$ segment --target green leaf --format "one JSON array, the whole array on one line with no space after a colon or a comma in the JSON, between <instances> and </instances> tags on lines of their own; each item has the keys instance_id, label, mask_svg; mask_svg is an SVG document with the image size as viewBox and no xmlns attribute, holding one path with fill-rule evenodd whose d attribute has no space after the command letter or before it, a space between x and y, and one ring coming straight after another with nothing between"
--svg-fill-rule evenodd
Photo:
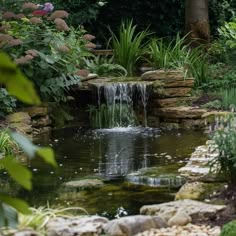
<instances>
[{"instance_id":1,"label":"green leaf","mask_svg":"<svg viewBox=\"0 0 236 236\"><path fill-rule=\"evenodd\" d=\"M9 93L17 98L21 101L29 104L33 104L37 105L40 104L40 100L37 94L32 82L25 77L18 68L10 59L6 54L2 53L0 53L0 62L1 60L0 69L0 83L4 84L6 87Z\"/></svg>"},{"instance_id":2,"label":"green leaf","mask_svg":"<svg viewBox=\"0 0 236 236\"><path fill-rule=\"evenodd\" d=\"M9 134L11 135L11 136L18 144L27 155L30 159L31 159L38 155L39 156L46 162L50 164L55 167L57 167L57 164L55 159L53 150L51 148L47 147L39 147L35 145L29 140L24 136L18 133L14 132Z\"/></svg>"},{"instance_id":3,"label":"green leaf","mask_svg":"<svg viewBox=\"0 0 236 236\"><path fill-rule=\"evenodd\" d=\"M36 145L35 145L28 139L24 136L19 133L15 132L11 132L13 133L10 133L11 137L16 141L21 148L27 155L31 160L34 156L35 157L36 152L38 148Z\"/></svg>"},{"instance_id":4,"label":"green leaf","mask_svg":"<svg viewBox=\"0 0 236 236\"><path fill-rule=\"evenodd\" d=\"M6 157L5 157L0 160L0 164L2 164L9 174L14 180L25 188L29 190L31 190L32 186L32 182L31 181L32 177L32 173L25 167L23 166L14 159L13 157L8 156Z\"/></svg>"},{"instance_id":5,"label":"green leaf","mask_svg":"<svg viewBox=\"0 0 236 236\"><path fill-rule=\"evenodd\" d=\"M37 154L42 158L43 158L45 162L48 162L46 163L53 165L51 166L57 167L57 163L55 159L53 150L50 148L47 147L43 148L38 148L37 150Z\"/></svg>"},{"instance_id":6,"label":"green leaf","mask_svg":"<svg viewBox=\"0 0 236 236\"><path fill-rule=\"evenodd\" d=\"M3 202L0 201L0 227L5 227L7 226L12 228L16 228L18 221L18 217L17 213L15 209L8 205Z\"/></svg>"},{"instance_id":7,"label":"green leaf","mask_svg":"<svg viewBox=\"0 0 236 236\"><path fill-rule=\"evenodd\" d=\"M0 201L4 202L5 204L9 205L15 209L19 212L23 214L30 214L31 212L29 208L29 205L23 200L17 198L11 197L5 194L1 193L0 194Z\"/></svg>"}]
</instances>

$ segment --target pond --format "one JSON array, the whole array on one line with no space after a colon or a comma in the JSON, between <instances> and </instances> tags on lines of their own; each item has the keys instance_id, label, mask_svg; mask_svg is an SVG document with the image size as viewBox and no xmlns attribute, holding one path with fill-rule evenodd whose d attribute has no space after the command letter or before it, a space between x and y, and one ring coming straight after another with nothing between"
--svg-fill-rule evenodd
<instances>
[{"instance_id":1,"label":"pond","mask_svg":"<svg viewBox=\"0 0 236 236\"><path fill-rule=\"evenodd\" d=\"M47 165L42 161L38 159L33 161L29 165L34 174L34 187L32 192L27 192L22 190L17 194L25 198L34 206L46 205L48 202L50 206L75 206L84 208L91 214L98 213L112 218L117 214L136 214L141 206L147 204L161 203L173 199L178 186L167 184L162 185L157 176L160 172L160 176L178 176L177 169L184 165L190 156L196 146L203 145L206 140L206 135L199 131L166 131L158 129L148 128L121 128L93 130L87 130L79 128L66 128L53 131L51 134L45 134L38 137L35 142L40 145L51 145L55 151L58 164L58 168L54 169ZM104 180L105 184L103 187L94 189L81 189L80 191L72 192L65 191L62 184L71 180L92 178L97 175ZM137 178L136 174L139 169L150 171L144 182L142 182L143 178ZM149 181L154 175L155 171L155 181Z\"/></svg>"}]
</instances>

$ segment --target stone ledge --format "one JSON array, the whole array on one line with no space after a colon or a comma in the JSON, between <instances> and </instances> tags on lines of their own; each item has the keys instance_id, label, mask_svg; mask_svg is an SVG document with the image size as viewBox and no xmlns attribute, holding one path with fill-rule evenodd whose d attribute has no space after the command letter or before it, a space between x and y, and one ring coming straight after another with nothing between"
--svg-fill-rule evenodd
<instances>
[{"instance_id":1,"label":"stone ledge","mask_svg":"<svg viewBox=\"0 0 236 236\"><path fill-rule=\"evenodd\" d=\"M203 114L207 112L207 110L206 109L202 109L190 107L181 106L179 107L158 108L154 108L153 111L156 116L170 118L178 118L182 119L187 118L193 118L198 119L196 118L201 118Z\"/></svg>"}]
</instances>

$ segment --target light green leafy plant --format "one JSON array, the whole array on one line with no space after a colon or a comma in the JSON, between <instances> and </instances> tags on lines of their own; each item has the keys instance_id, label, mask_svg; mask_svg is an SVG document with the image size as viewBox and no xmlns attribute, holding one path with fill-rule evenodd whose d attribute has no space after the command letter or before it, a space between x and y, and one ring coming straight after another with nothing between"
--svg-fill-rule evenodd
<instances>
[{"instance_id":1,"label":"light green leafy plant","mask_svg":"<svg viewBox=\"0 0 236 236\"><path fill-rule=\"evenodd\" d=\"M6 130L2 130L2 132L0 129L0 154L3 156L12 155L18 151L19 149L19 147L15 141L14 141Z\"/></svg>"},{"instance_id":2,"label":"light green leafy plant","mask_svg":"<svg viewBox=\"0 0 236 236\"><path fill-rule=\"evenodd\" d=\"M97 56L90 59L84 59L85 64L85 68L89 70L91 72L96 74L100 76L114 76L123 77L127 76L127 72L125 68L122 66L114 63L114 61L113 57L110 58Z\"/></svg>"}]
</instances>

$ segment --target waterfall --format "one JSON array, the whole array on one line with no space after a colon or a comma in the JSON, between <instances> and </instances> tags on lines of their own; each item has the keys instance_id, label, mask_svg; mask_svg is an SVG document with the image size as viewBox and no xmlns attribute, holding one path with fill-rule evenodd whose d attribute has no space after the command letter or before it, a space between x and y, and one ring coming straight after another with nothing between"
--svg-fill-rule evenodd
<instances>
[{"instance_id":1,"label":"waterfall","mask_svg":"<svg viewBox=\"0 0 236 236\"><path fill-rule=\"evenodd\" d=\"M99 128L125 127L134 126L137 124L137 119L135 115L134 108L134 98L139 97L142 103L144 120L143 122L145 127L147 126L147 104L149 96L148 93L147 84L143 83L134 83L130 82L126 83L122 83L116 82L118 83L112 83L98 84L96 85L97 89L98 97L98 110L97 119L99 122ZM103 104L101 103L103 98L105 100Z\"/></svg>"}]
</instances>

